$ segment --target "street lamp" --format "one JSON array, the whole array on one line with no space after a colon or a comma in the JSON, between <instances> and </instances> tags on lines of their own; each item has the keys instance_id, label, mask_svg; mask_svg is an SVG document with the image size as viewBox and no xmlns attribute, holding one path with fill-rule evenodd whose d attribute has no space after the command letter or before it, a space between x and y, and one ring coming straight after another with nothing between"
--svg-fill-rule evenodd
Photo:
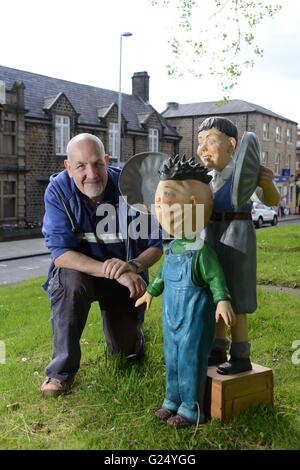
<instances>
[{"instance_id":1,"label":"street lamp","mask_svg":"<svg viewBox=\"0 0 300 470\"><path fill-rule=\"evenodd\" d=\"M121 133L122 105L122 96L121 89L122 67L122 38L124 37L128 37L132 36L132 32L125 32L120 34L120 51L119 72L119 84L118 105L118 129L117 150L117 155L118 160L117 162L119 167L121 160Z\"/></svg>"}]
</instances>

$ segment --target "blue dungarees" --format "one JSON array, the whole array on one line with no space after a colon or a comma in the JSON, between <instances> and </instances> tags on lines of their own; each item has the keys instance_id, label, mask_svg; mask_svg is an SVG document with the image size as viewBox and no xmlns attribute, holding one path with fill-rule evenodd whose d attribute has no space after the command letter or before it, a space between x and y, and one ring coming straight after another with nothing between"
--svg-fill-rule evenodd
<instances>
[{"instance_id":1,"label":"blue dungarees","mask_svg":"<svg viewBox=\"0 0 300 470\"><path fill-rule=\"evenodd\" d=\"M165 287L163 297L163 324L164 350L166 366L166 396L162 407L172 411L195 423L198 421L198 412L197 401L200 408L199 422L204 422L204 399L208 357L213 341L215 329L215 307L210 289L201 287L195 285L192 279L192 263L194 251L188 251L183 254L172 254L172 243L167 251L166 249L162 275Z\"/></svg>"}]
</instances>

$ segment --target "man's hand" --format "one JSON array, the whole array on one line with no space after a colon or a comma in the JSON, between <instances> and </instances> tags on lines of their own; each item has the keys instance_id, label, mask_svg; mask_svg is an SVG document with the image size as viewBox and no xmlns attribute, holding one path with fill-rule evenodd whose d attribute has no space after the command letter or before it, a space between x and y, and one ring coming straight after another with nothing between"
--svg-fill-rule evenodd
<instances>
[{"instance_id":1,"label":"man's hand","mask_svg":"<svg viewBox=\"0 0 300 470\"><path fill-rule=\"evenodd\" d=\"M143 304L144 303L146 303L146 310L149 310L151 306L152 300L153 297L146 291L143 296L138 299L135 304L135 307L137 307Z\"/></svg>"},{"instance_id":2,"label":"man's hand","mask_svg":"<svg viewBox=\"0 0 300 470\"><path fill-rule=\"evenodd\" d=\"M112 258L103 262L103 269L104 277L110 279L114 279L119 280L119 277L126 272L134 272L134 266L120 259L116 258Z\"/></svg>"},{"instance_id":3,"label":"man's hand","mask_svg":"<svg viewBox=\"0 0 300 470\"><path fill-rule=\"evenodd\" d=\"M236 316L229 301L219 301L217 305L215 316L217 324L219 321L221 317L224 321L227 326L229 326L234 325L236 321Z\"/></svg>"},{"instance_id":4,"label":"man's hand","mask_svg":"<svg viewBox=\"0 0 300 470\"><path fill-rule=\"evenodd\" d=\"M116 280L122 285L128 288L130 292L130 298L132 298L136 299L140 297L145 293L146 287L147 287L145 282L142 278L142 277L132 272L126 272L122 274Z\"/></svg>"}]
</instances>

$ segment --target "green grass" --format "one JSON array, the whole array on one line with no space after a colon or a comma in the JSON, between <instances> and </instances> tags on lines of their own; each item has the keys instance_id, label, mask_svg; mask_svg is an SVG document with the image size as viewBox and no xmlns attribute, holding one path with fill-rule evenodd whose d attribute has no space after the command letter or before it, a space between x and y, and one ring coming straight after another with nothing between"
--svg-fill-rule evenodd
<instances>
[{"instance_id":1,"label":"green grass","mask_svg":"<svg viewBox=\"0 0 300 470\"><path fill-rule=\"evenodd\" d=\"M7 364L0 364L0 449L98 449L111 450L160 449L177 450L212 449L300 449L300 383L299 379L300 365L292 365L292 341L300 339L299 322L300 298L296 295L259 292L259 308L255 315L250 316L250 335L252 343L252 361L273 368L275 381L275 407L259 407L247 410L227 424L213 420L195 431L195 427L177 431L157 421L152 412L162 403L165 384L161 327L161 299L155 299L152 308L145 321L145 329L147 341L147 354L143 364L128 366L118 358L106 359L98 306L93 304L82 339L82 363L71 394L54 399L43 400L39 391L44 369L52 354L52 343L48 301L40 286L42 280L34 280L20 285L0 288L0 340L5 340L7 353Z\"/></svg>"},{"instance_id":2,"label":"green grass","mask_svg":"<svg viewBox=\"0 0 300 470\"><path fill-rule=\"evenodd\" d=\"M279 226L256 231L257 237L257 243L258 253L257 262L258 268L257 275L258 283L263 284L270 284L281 285L291 287L300 287L300 224Z\"/></svg>"}]
</instances>

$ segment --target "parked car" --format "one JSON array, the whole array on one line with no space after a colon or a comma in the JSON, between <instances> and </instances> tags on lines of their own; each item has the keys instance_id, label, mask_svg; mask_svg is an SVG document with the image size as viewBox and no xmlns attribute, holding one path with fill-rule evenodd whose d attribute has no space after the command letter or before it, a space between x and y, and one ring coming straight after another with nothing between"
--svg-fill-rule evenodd
<instances>
[{"instance_id":1,"label":"parked car","mask_svg":"<svg viewBox=\"0 0 300 470\"><path fill-rule=\"evenodd\" d=\"M252 219L254 224L257 228L261 228L262 227L264 223L269 223L274 226L278 223L278 216L277 211L272 208L262 204L254 202L252 206Z\"/></svg>"}]
</instances>

